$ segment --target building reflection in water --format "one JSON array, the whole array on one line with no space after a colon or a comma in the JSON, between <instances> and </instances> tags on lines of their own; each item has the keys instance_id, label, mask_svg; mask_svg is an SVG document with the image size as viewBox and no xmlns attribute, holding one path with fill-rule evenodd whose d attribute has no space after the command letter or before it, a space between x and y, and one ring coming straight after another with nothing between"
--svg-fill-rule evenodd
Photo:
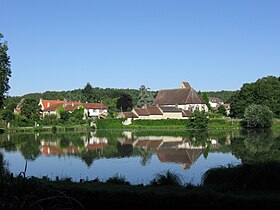
<instances>
[{"instance_id":1,"label":"building reflection in water","mask_svg":"<svg viewBox=\"0 0 280 210\"><path fill-rule=\"evenodd\" d=\"M209 145L213 148L219 148L219 141L215 139L206 139L204 144L199 145L195 144L195 139L191 139L187 137L158 136L153 136L137 137L132 135L132 132L124 131L122 136L117 139L118 140L117 147L118 155L122 157L128 157L133 155L133 149L144 149L144 151L153 151L157 156L160 162L168 162L181 164L182 168L189 169L202 154ZM99 155L103 155L103 152L109 144L107 137L97 137L93 132L88 135L80 136L79 139L81 143L80 146L74 145L70 140L67 146L62 147L62 140L63 139L59 138L51 140L40 139L40 149L42 155L55 155L59 156L67 154L69 155L73 154L78 154L84 152L94 152ZM230 139L225 143L230 145Z\"/></svg>"},{"instance_id":2,"label":"building reflection in water","mask_svg":"<svg viewBox=\"0 0 280 210\"><path fill-rule=\"evenodd\" d=\"M201 146L193 146L190 139L185 137L175 137L163 136L161 137L140 137L133 143L134 147L140 147L146 149L152 149L156 152L158 159L162 162L172 162L176 163L181 164L184 169L188 169L199 157L203 152L205 147Z\"/></svg>"}]
</instances>

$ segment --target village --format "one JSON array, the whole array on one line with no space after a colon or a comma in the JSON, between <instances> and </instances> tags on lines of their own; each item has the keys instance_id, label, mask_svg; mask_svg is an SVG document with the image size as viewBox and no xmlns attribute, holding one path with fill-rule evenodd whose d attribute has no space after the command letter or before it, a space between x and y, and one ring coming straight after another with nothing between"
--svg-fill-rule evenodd
<instances>
[{"instance_id":1,"label":"village","mask_svg":"<svg viewBox=\"0 0 280 210\"><path fill-rule=\"evenodd\" d=\"M192 88L188 82L182 82L179 88L173 89L165 89L159 90L151 105L146 104L141 107L136 107L129 111L120 111L116 116L116 118L124 118L123 125L131 125L133 120L149 120L172 119L189 119L195 111L198 111L208 113L210 109L212 110L216 110L222 105L226 111L226 115L229 115L230 111L230 104L225 104L220 98L209 97L208 103L206 103L198 92ZM38 104L39 108L39 115L42 119L48 116L55 116L60 119L62 110L71 113L76 110L83 109L82 119L104 119L108 118L108 105L101 103L91 103L78 101L60 100L50 100L41 98ZM18 115L24 107L24 97L14 110L14 114Z\"/></svg>"}]
</instances>

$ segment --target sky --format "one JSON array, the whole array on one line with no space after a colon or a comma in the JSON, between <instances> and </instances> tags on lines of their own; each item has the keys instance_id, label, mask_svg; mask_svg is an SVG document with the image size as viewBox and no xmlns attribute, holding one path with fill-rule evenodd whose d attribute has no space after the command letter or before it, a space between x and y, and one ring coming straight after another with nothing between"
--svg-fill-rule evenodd
<instances>
[{"instance_id":1,"label":"sky","mask_svg":"<svg viewBox=\"0 0 280 210\"><path fill-rule=\"evenodd\" d=\"M9 83L11 87L8 94L12 96L21 96L28 93L51 91L71 90L84 87L88 81L93 87L108 88L123 88L138 89L142 84L153 90L179 88L181 81L187 81L195 90L206 91L237 90L241 88L244 83L254 82L258 79L269 75L280 76L280 0L274 0L23 0L0 0L0 31L4 36L3 40L7 41L9 49L8 53L11 61L12 76Z\"/></svg>"}]
</instances>

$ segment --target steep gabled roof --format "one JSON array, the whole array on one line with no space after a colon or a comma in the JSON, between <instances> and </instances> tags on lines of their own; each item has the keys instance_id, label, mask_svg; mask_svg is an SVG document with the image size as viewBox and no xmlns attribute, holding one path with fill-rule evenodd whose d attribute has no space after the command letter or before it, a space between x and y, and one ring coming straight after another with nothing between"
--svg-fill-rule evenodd
<instances>
[{"instance_id":1,"label":"steep gabled roof","mask_svg":"<svg viewBox=\"0 0 280 210\"><path fill-rule=\"evenodd\" d=\"M190 104L205 104L205 102L203 100L193 88L187 83L188 84L183 84L182 88L177 89L173 89L161 90L159 91L156 98L153 103L153 105L172 105L179 104L177 105Z\"/></svg>"},{"instance_id":2,"label":"steep gabled roof","mask_svg":"<svg viewBox=\"0 0 280 210\"><path fill-rule=\"evenodd\" d=\"M184 168L190 168L190 167L199 157L203 152L203 149L182 149L168 148L164 148L164 150L161 146L157 151L157 155L159 160L162 162L173 162L177 163L184 164Z\"/></svg>"}]
</instances>

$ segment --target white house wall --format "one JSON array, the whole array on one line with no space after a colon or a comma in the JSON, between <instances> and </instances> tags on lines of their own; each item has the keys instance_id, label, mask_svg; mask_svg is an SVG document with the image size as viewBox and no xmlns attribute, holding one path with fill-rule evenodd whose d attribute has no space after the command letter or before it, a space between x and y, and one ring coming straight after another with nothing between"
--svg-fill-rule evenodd
<instances>
[{"instance_id":1,"label":"white house wall","mask_svg":"<svg viewBox=\"0 0 280 210\"><path fill-rule=\"evenodd\" d=\"M162 119L182 119L182 113L177 113L179 112L173 113L168 113L164 112L163 115Z\"/></svg>"},{"instance_id":2,"label":"white house wall","mask_svg":"<svg viewBox=\"0 0 280 210\"><path fill-rule=\"evenodd\" d=\"M192 112L196 110L197 108L200 112L201 111L205 110L203 111L207 112L209 111L207 105L205 104L187 104L183 105L178 105L178 108L185 110L189 110L190 106L192 108Z\"/></svg>"},{"instance_id":3,"label":"white house wall","mask_svg":"<svg viewBox=\"0 0 280 210\"><path fill-rule=\"evenodd\" d=\"M107 109L85 109L84 111L86 115L86 116L93 117L97 117L101 115L102 114L107 114Z\"/></svg>"},{"instance_id":4,"label":"white house wall","mask_svg":"<svg viewBox=\"0 0 280 210\"><path fill-rule=\"evenodd\" d=\"M163 118L163 115L151 115L150 114L149 119L154 120L158 120Z\"/></svg>"}]
</instances>

